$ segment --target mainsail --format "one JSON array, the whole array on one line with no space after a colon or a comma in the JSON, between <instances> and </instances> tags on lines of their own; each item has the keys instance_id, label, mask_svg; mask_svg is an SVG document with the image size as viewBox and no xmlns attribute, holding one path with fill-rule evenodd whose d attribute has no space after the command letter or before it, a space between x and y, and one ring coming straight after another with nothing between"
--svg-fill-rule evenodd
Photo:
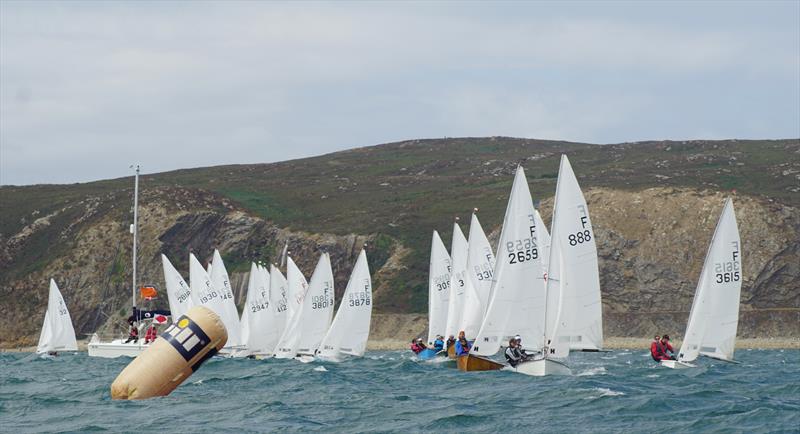
<instances>
[{"instance_id":1,"label":"mainsail","mask_svg":"<svg viewBox=\"0 0 800 434\"><path fill-rule=\"evenodd\" d=\"M521 166L517 168L498 246L493 286L488 308L471 353L486 356L496 353L509 337L519 334L529 348L542 348L544 335L545 289L535 222L535 212L524 171Z\"/></svg>"},{"instance_id":2,"label":"mainsail","mask_svg":"<svg viewBox=\"0 0 800 434\"><path fill-rule=\"evenodd\" d=\"M487 308L492 285L495 262L495 255L475 213L473 213L470 225L468 244L467 275L470 283L467 289L462 320L460 329L465 331L466 336L473 337L477 335Z\"/></svg>"},{"instance_id":3,"label":"mainsail","mask_svg":"<svg viewBox=\"0 0 800 434\"><path fill-rule=\"evenodd\" d=\"M305 297L301 306L302 320L300 327L300 337L297 348L297 353L303 355L314 355L330 327L333 315L334 299L334 281L329 254L323 253L320 258L313 274Z\"/></svg>"},{"instance_id":4,"label":"mainsail","mask_svg":"<svg viewBox=\"0 0 800 434\"><path fill-rule=\"evenodd\" d=\"M371 280L365 250L362 249L357 260L352 272L338 310L331 326L321 344L318 355L323 358L336 359L342 354L346 355L363 356L369 335L372 307L372 291Z\"/></svg>"},{"instance_id":5,"label":"mainsail","mask_svg":"<svg viewBox=\"0 0 800 434\"><path fill-rule=\"evenodd\" d=\"M602 348L603 339L601 298L596 243L587 205L576 178L566 155L562 155L554 203L551 246L547 284L548 303L547 314L547 337L551 349L563 350L557 344L565 343L567 353L553 354L557 357L566 357L569 349L588 350L597 350ZM557 342L553 342L553 336L557 336Z\"/></svg>"},{"instance_id":6,"label":"mainsail","mask_svg":"<svg viewBox=\"0 0 800 434\"><path fill-rule=\"evenodd\" d=\"M728 361L733 360L735 341L738 324L738 313L742 279L741 248L740 236L731 198L726 202L713 236L703 267L695 294L687 328L679 354L679 360L687 362L695 360L699 354Z\"/></svg>"},{"instance_id":7,"label":"mainsail","mask_svg":"<svg viewBox=\"0 0 800 434\"><path fill-rule=\"evenodd\" d=\"M212 284L220 296L222 311L218 313L226 327L228 332L228 340L225 347L238 347L242 345L239 314L236 306L228 274L219 251L215 249L213 256L211 274L210 276Z\"/></svg>"},{"instance_id":8,"label":"mainsail","mask_svg":"<svg viewBox=\"0 0 800 434\"><path fill-rule=\"evenodd\" d=\"M461 320L463 314L466 295L469 291L470 282L467 275L467 264L468 246L467 241L457 222L454 224L451 248L452 268L452 272L450 278L450 293L445 332L445 337L456 336L460 332Z\"/></svg>"},{"instance_id":9,"label":"mainsail","mask_svg":"<svg viewBox=\"0 0 800 434\"><path fill-rule=\"evenodd\" d=\"M283 333L286 326L288 314L287 299L288 286L287 281L278 268L272 265L269 275L270 285L269 283L270 313L272 316L271 325L265 327L262 331L264 342L264 347L268 350L265 354L274 354L278 341Z\"/></svg>"},{"instance_id":10,"label":"mainsail","mask_svg":"<svg viewBox=\"0 0 800 434\"><path fill-rule=\"evenodd\" d=\"M296 356L300 335L300 325L302 318L302 307L308 286L308 282L290 256L287 256L287 320L286 325L276 347L275 354L275 358L292 358Z\"/></svg>"},{"instance_id":11,"label":"mainsail","mask_svg":"<svg viewBox=\"0 0 800 434\"><path fill-rule=\"evenodd\" d=\"M178 271L174 267L166 256L163 253L161 256L165 282L172 321L175 322L192 307L192 302L189 285L185 281Z\"/></svg>"},{"instance_id":12,"label":"mainsail","mask_svg":"<svg viewBox=\"0 0 800 434\"><path fill-rule=\"evenodd\" d=\"M268 272L257 264L252 263L248 281L248 289L245 303L241 319L242 341L246 348L248 354L271 354L273 348L268 346L266 331L272 326L274 316L271 309L269 281L270 277Z\"/></svg>"},{"instance_id":13,"label":"mainsail","mask_svg":"<svg viewBox=\"0 0 800 434\"><path fill-rule=\"evenodd\" d=\"M451 263L451 259L437 231L433 230L429 271L429 321L428 342L433 343L437 335L444 335L447 322L447 311L449 306Z\"/></svg>"},{"instance_id":14,"label":"mainsail","mask_svg":"<svg viewBox=\"0 0 800 434\"><path fill-rule=\"evenodd\" d=\"M77 343L74 330L69 313L63 298L54 280L51 278L49 290L48 304L37 348L37 353L42 353L60 351L77 351Z\"/></svg>"}]
</instances>

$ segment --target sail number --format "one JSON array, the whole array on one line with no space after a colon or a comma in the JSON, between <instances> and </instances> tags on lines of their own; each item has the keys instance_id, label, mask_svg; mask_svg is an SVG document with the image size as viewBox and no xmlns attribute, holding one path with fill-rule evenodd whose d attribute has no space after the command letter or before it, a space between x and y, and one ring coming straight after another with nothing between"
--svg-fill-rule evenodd
<instances>
[{"instance_id":1,"label":"sail number","mask_svg":"<svg viewBox=\"0 0 800 434\"><path fill-rule=\"evenodd\" d=\"M715 264L715 281L718 283L724 283L728 282L739 281L741 278L740 270L738 261L730 261L728 262L721 262Z\"/></svg>"},{"instance_id":2,"label":"sail number","mask_svg":"<svg viewBox=\"0 0 800 434\"><path fill-rule=\"evenodd\" d=\"M449 279L445 278L448 276L439 276L436 280L436 287L437 291L440 291L448 289L450 287L450 283Z\"/></svg>"},{"instance_id":3,"label":"sail number","mask_svg":"<svg viewBox=\"0 0 800 434\"><path fill-rule=\"evenodd\" d=\"M507 252L509 260L509 264L521 263L527 261L533 260L538 258L538 251L536 243L532 237L514 241L508 241L506 244Z\"/></svg>"},{"instance_id":4,"label":"sail number","mask_svg":"<svg viewBox=\"0 0 800 434\"><path fill-rule=\"evenodd\" d=\"M369 292L358 292L349 294L348 301L349 306L354 307L363 306L367 306L371 304L371 298Z\"/></svg>"},{"instance_id":5,"label":"sail number","mask_svg":"<svg viewBox=\"0 0 800 434\"><path fill-rule=\"evenodd\" d=\"M568 240L570 245L573 246L587 242L589 242L592 238L590 230L587 229L582 231L578 231L577 233L568 235Z\"/></svg>"},{"instance_id":6,"label":"sail number","mask_svg":"<svg viewBox=\"0 0 800 434\"><path fill-rule=\"evenodd\" d=\"M204 304L209 302L213 299L217 297L218 297L218 295L216 291L210 291L204 296L200 297L200 301Z\"/></svg>"},{"instance_id":7,"label":"sail number","mask_svg":"<svg viewBox=\"0 0 800 434\"><path fill-rule=\"evenodd\" d=\"M332 303L326 295L319 296L312 296L312 309L323 309L333 305Z\"/></svg>"}]
</instances>

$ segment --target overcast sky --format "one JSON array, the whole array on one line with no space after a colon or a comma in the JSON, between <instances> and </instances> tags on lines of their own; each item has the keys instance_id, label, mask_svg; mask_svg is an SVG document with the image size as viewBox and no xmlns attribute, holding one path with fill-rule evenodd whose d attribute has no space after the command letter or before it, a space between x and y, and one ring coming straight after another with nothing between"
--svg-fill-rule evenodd
<instances>
[{"instance_id":1,"label":"overcast sky","mask_svg":"<svg viewBox=\"0 0 800 434\"><path fill-rule=\"evenodd\" d=\"M606 143L652 139L800 138L800 2L618 3L400 3L378 2L335 3L209 2L22 2L0 1L0 184L64 183L127 176L131 162L140 162L145 172L234 163L273 162L362 146L415 138L498 135Z\"/></svg>"}]
</instances>

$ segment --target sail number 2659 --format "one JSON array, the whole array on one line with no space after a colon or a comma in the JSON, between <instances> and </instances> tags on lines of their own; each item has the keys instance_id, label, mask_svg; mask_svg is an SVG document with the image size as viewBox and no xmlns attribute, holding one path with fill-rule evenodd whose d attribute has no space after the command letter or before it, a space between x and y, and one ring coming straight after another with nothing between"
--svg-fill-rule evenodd
<instances>
[{"instance_id":1,"label":"sail number 2659","mask_svg":"<svg viewBox=\"0 0 800 434\"><path fill-rule=\"evenodd\" d=\"M509 260L509 264L521 263L526 261L533 260L538 258L538 249L536 248L536 244L532 237L520 240L506 242L507 252Z\"/></svg>"}]
</instances>

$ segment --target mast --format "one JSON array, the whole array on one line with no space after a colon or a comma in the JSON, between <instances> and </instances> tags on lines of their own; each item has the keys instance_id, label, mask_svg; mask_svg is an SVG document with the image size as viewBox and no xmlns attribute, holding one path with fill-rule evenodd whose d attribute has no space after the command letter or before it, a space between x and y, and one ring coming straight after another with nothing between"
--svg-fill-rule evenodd
<instances>
[{"instance_id":1,"label":"mast","mask_svg":"<svg viewBox=\"0 0 800 434\"><path fill-rule=\"evenodd\" d=\"M131 227L131 231L133 235L132 260L132 304L133 308L134 322L137 322L136 313L136 297L137 275L137 249L138 215L138 187L140 167L138 164L132 167L135 169L134 204L133 211L134 214L133 223Z\"/></svg>"}]
</instances>

